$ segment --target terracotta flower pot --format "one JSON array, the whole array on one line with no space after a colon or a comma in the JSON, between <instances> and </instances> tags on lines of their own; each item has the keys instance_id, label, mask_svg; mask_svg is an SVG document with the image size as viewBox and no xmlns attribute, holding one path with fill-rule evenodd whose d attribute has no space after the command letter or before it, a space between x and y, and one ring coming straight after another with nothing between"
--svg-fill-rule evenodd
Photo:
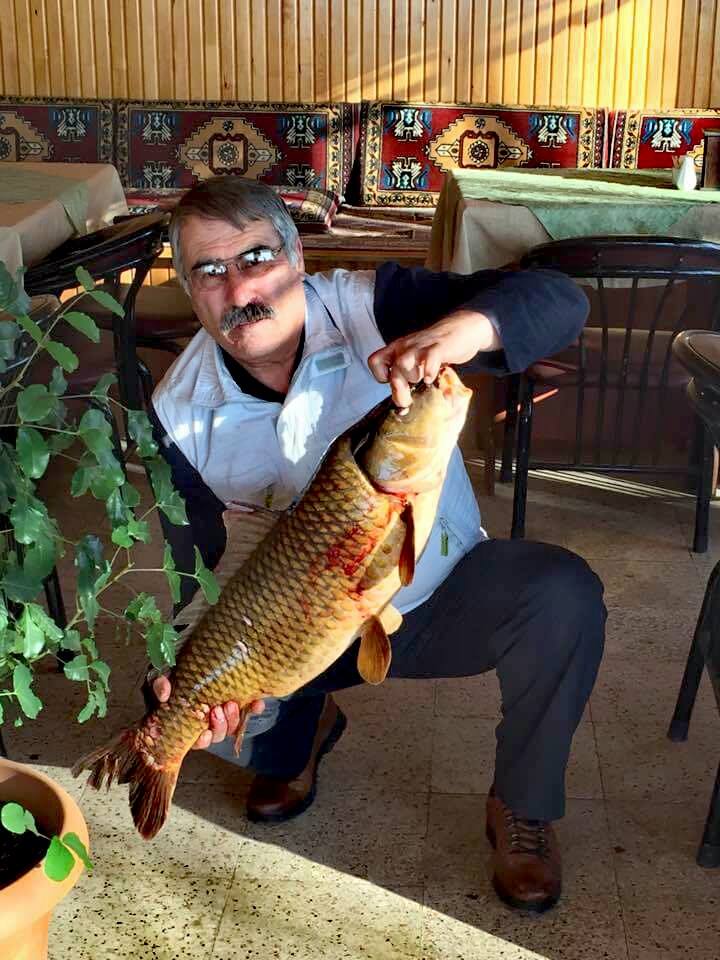
<instances>
[{"instance_id":1,"label":"terracotta flower pot","mask_svg":"<svg viewBox=\"0 0 720 960\"><path fill-rule=\"evenodd\" d=\"M0 959L5 960L43 960L47 957L48 929L52 910L77 882L84 866L77 861L75 867L64 881L57 882L46 877L41 864L35 866L9 886L0 890ZM21 804L33 813L40 831L49 836L75 832L87 848L88 842L87 826L80 810L70 795L48 777L29 766L0 758L0 802L14 801Z\"/></svg>"}]
</instances>

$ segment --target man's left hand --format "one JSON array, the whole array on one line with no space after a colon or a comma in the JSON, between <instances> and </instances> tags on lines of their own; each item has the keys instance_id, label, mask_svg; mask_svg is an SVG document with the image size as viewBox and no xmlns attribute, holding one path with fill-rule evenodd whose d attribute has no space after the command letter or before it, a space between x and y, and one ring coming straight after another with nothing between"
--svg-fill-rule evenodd
<instances>
[{"instance_id":1,"label":"man's left hand","mask_svg":"<svg viewBox=\"0 0 720 960\"><path fill-rule=\"evenodd\" d=\"M408 407L412 402L410 385L423 381L430 384L436 379L442 365L466 363L473 359L478 352L491 351L502 349L502 342L493 324L485 314L469 310L458 310L424 329L400 338L372 354L368 359L370 370L379 382L390 382L394 402L400 407Z\"/></svg>"}]
</instances>

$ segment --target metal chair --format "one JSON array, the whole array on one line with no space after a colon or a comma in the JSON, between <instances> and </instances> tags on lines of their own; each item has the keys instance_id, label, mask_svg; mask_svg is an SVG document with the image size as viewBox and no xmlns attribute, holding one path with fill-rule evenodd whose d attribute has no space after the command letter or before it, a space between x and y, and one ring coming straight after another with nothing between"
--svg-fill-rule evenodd
<instances>
[{"instance_id":1,"label":"metal chair","mask_svg":"<svg viewBox=\"0 0 720 960\"><path fill-rule=\"evenodd\" d=\"M679 332L692 326L715 330L720 326L720 244L663 237L636 236L579 238L548 243L533 250L523 259L524 266L559 270L576 279L587 292L591 303L590 318L578 341L562 353L537 364L511 380L508 391L501 482L511 479L513 438L517 424L516 472L511 537L524 536L528 469L587 471L600 474L685 475L698 491L693 550L703 553L707 548L707 531L713 467L713 447L702 424L699 420L690 461L670 463L667 435L678 408L672 397L687 384L688 375L672 358L672 344ZM532 457L530 448L535 394L540 387L545 395L567 397L561 411L564 419L571 409L570 390L574 395L574 441L571 455L560 461ZM687 427L677 429L678 448L684 444Z\"/></svg>"},{"instance_id":2,"label":"metal chair","mask_svg":"<svg viewBox=\"0 0 720 960\"><path fill-rule=\"evenodd\" d=\"M75 270L81 265L97 280L102 280L124 307L125 314L122 318L108 311L98 310L97 302L88 296L77 303L77 309L84 309L102 317L102 324L113 332L114 366L118 375L121 400L128 408L141 408L141 383L146 396L149 388L146 371L139 365L136 351L139 340L136 322L136 301L144 280L162 248L168 217L166 213L151 213L71 240L55 250L52 255L29 269L25 275L25 288L28 294L51 293L58 296L64 291L78 286ZM90 351L86 340L82 365L72 381L75 386L84 386L93 379L97 380L108 369L108 359L101 350ZM128 270L135 270L131 284L121 284L121 275ZM74 383L77 377L83 377L83 383Z\"/></svg>"},{"instance_id":3,"label":"metal chair","mask_svg":"<svg viewBox=\"0 0 720 960\"><path fill-rule=\"evenodd\" d=\"M720 711L720 561L710 575L687 662L668 736L675 741L687 740L690 719L703 669L706 665ZM685 331L674 340L673 351L678 360L693 375L687 387L687 395L692 407L707 426L716 445L720 445L720 334L697 331ZM698 865L708 867L720 867L720 765L712 792L706 825L697 856Z\"/></svg>"}]
</instances>

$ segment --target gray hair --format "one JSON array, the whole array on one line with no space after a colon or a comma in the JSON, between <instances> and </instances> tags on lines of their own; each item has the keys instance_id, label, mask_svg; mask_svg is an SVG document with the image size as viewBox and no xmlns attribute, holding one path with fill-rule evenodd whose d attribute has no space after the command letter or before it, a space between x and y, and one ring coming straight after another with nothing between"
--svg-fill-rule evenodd
<instances>
[{"instance_id":1,"label":"gray hair","mask_svg":"<svg viewBox=\"0 0 720 960\"><path fill-rule=\"evenodd\" d=\"M180 242L181 224L191 216L224 221L243 231L251 222L264 220L272 224L281 239L283 249L290 263L294 265L297 261L297 244L299 237L296 226L281 197L269 186L256 180L233 176L219 175L200 182L185 194L175 208L168 228L175 270L182 285L187 290L189 284L185 275Z\"/></svg>"}]
</instances>

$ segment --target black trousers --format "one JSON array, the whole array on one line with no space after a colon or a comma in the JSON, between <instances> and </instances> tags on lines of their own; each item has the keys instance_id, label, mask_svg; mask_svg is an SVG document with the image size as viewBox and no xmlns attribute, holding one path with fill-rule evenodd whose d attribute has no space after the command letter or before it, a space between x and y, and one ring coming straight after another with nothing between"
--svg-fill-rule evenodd
<instances>
[{"instance_id":1,"label":"black trousers","mask_svg":"<svg viewBox=\"0 0 720 960\"><path fill-rule=\"evenodd\" d=\"M564 815L564 779L572 738L594 684L603 649L606 613L601 582L582 558L556 546L520 540L486 540L465 557L428 601L405 616L401 628L391 636L393 655L390 676L408 678L442 678L471 676L496 668L501 689L502 717L497 728L495 783L497 794L521 817L551 821ZM292 779L306 766L325 694L363 682L356 669L357 649L356 643L320 677L287 699L269 701L264 715L251 719L239 761L261 774L280 779ZM212 750L229 757L228 740Z\"/></svg>"}]
</instances>

